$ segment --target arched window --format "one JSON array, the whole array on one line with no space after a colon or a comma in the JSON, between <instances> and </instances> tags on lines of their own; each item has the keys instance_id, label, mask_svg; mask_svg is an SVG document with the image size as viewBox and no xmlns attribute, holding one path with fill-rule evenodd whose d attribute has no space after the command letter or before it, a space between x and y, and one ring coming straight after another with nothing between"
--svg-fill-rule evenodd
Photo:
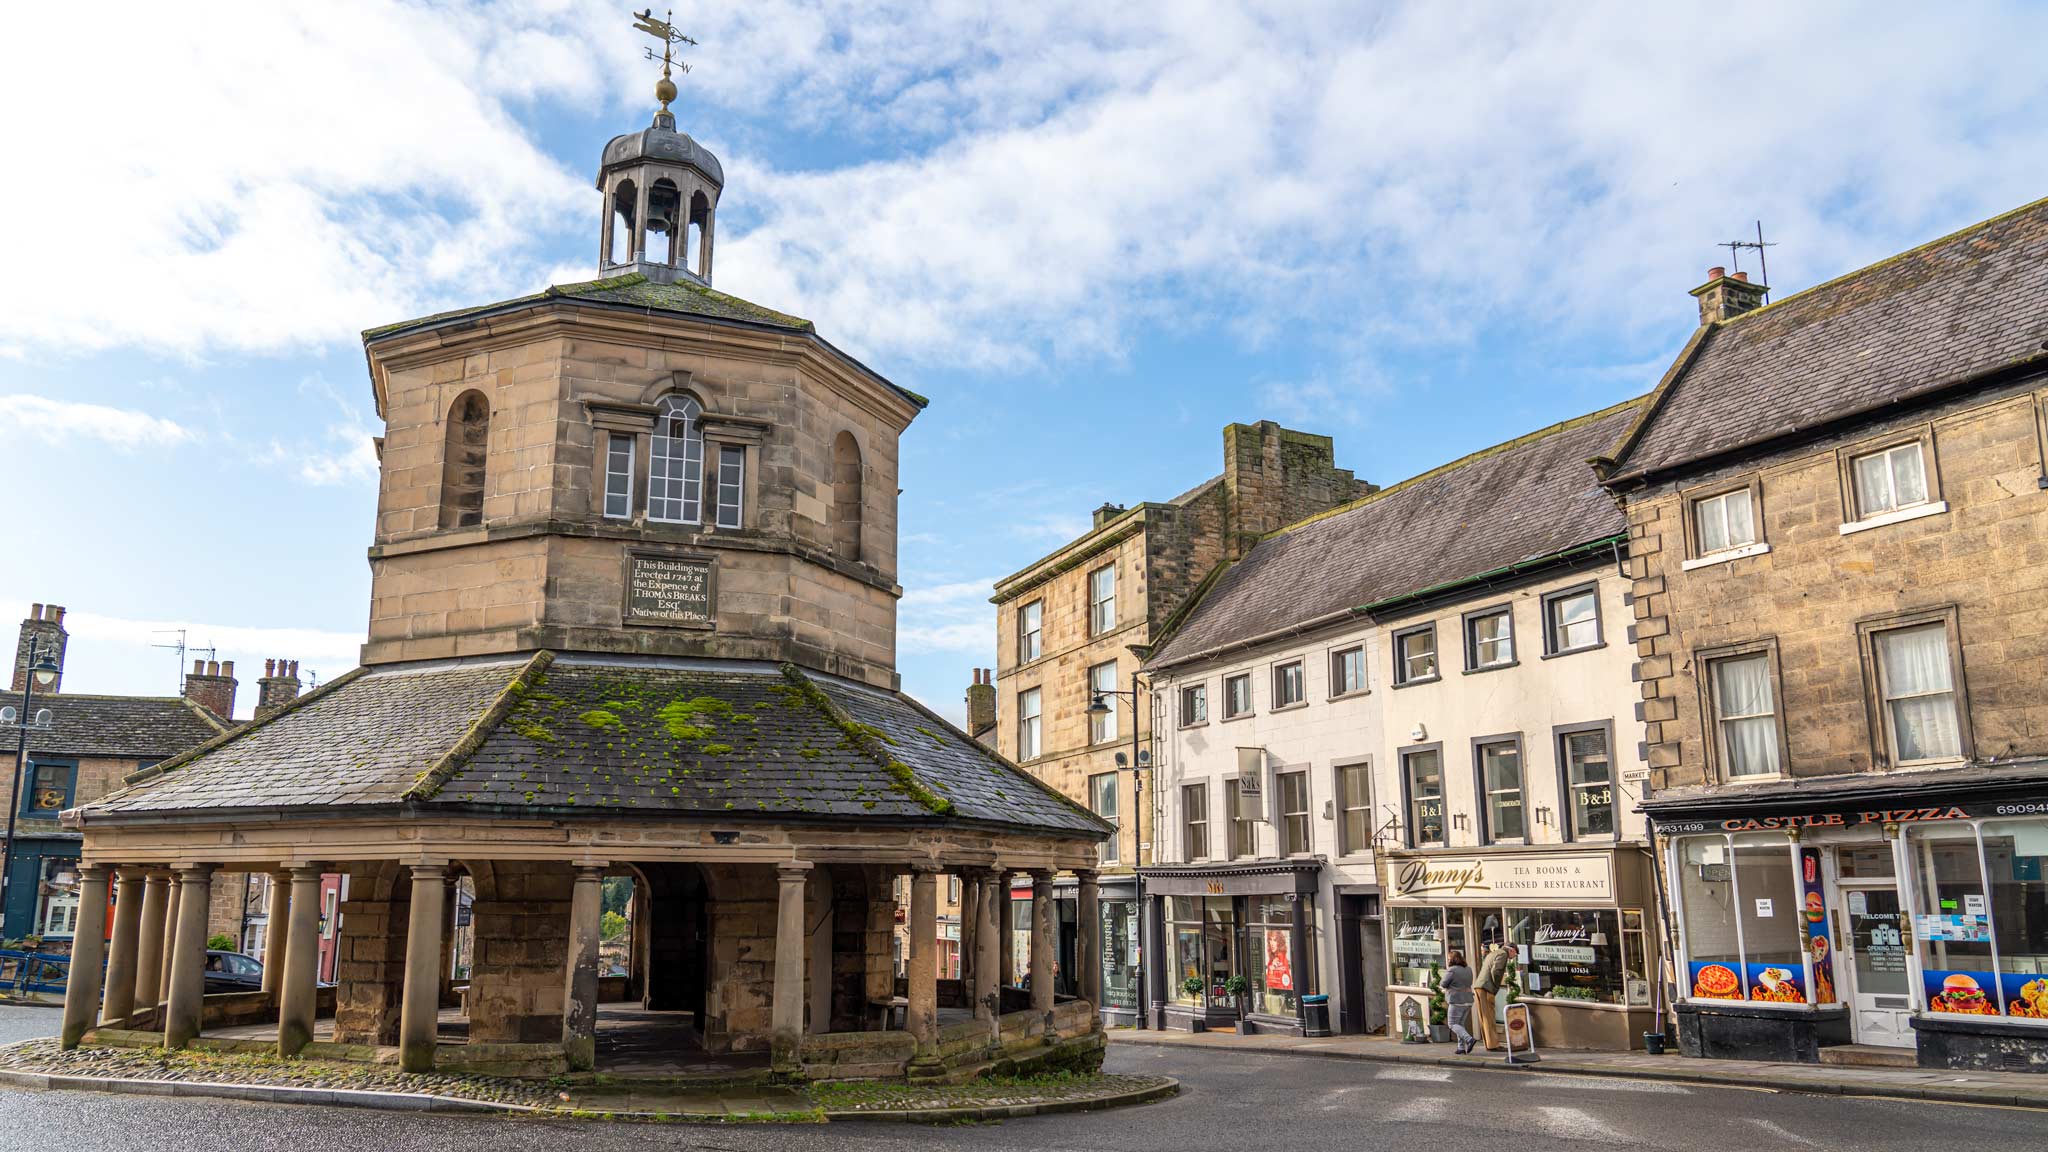
<instances>
[{"instance_id":1,"label":"arched window","mask_svg":"<svg viewBox=\"0 0 2048 1152\"><path fill-rule=\"evenodd\" d=\"M864 503L861 456L858 444L850 432L841 431L834 441L833 458L831 525L833 552L844 559L858 562L861 558L861 534Z\"/></svg>"},{"instance_id":2,"label":"arched window","mask_svg":"<svg viewBox=\"0 0 2048 1152\"><path fill-rule=\"evenodd\" d=\"M700 423L701 405L688 395L664 396L658 404L657 422L650 455L648 518L653 521L696 524L701 522L703 443Z\"/></svg>"},{"instance_id":3,"label":"arched window","mask_svg":"<svg viewBox=\"0 0 2048 1152\"><path fill-rule=\"evenodd\" d=\"M473 526L481 522L484 496L490 413L488 403L481 392L470 390L459 396L451 407L446 423L440 518L441 528Z\"/></svg>"}]
</instances>

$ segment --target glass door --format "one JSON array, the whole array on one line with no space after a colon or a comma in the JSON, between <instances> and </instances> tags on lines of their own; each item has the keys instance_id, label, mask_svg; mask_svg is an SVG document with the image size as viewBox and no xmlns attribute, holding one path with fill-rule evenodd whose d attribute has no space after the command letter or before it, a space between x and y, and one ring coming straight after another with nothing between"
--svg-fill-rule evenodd
<instances>
[{"instance_id":1,"label":"glass door","mask_svg":"<svg viewBox=\"0 0 2048 1152\"><path fill-rule=\"evenodd\" d=\"M1909 980L1899 893L1889 883L1865 885L1844 881L1841 888L1846 926L1848 992L1857 1043L1912 1047L1915 1041L1909 1024L1910 1010Z\"/></svg>"}]
</instances>

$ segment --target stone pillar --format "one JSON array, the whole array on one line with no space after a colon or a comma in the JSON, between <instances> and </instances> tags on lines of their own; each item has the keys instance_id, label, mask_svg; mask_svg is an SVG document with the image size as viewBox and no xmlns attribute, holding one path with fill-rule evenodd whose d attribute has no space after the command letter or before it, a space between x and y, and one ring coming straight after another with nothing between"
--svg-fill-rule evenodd
<instances>
[{"instance_id":1,"label":"stone pillar","mask_svg":"<svg viewBox=\"0 0 2048 1152\"><path fill-rule=\"evenodd\" d=\"M1045 1019L1050 1033L1050 1014L1053 1007L1056 978L1054 973L1057 924L1052 892L1053 874L1050 870L1031 870L1032 888L1031 980L1031 1010Z\"/></svg>"},{"instance_id":2,"label":"stone pillar","mask_svg":"<svg viewBox=\"0 0 2048 1152\"><path fill-rule=\"evenodd\" d=\"M978 1018L989 1022L993 1030L999 1028L1001 984L1000 975L1000 941L1008 932L999 924L998 909L1007 905L1007 899L1002 897L1003 873L992 869L977 876L977 886L983 891L977 909L981 921L977 926L976 985L975 1010Z\"/></svg>"},{"instance_id":3,"label":"stone pillar","mask_svg":"<svg viewBox=\"0 0 2048 1152\"><path fill-rule=\"evenodd\" d=\"M707 209L700 233L699 276L707 285L712 281L712 261L715 221L715 209Z\"/></svg>"},{"instance_id":4,"label":"stone pillar","mask_svg":"<svg viewBox=\"0 0 2048 1152\"><path fill-rule=\"evenodd\" d=\"M403 982L399 1036L400 1066L407 1072L431 1071L434 1063L439 1005L439 981L435 970L440 956L446 868L439 864L411 866L411 896Z\"/></svg>"},{"instance_id":5,"label":"stone pillar","mask_svg":"<svg viewBox=\"0 0 2048 1152\"><path fill-rule=\"evenodd\" d=\"M109 952L101 1020L105 1021L122 1020L133 1013L138 971L139 945L146 896L144 874L140 869L129 867L120 870L117 882L113 933Z\"/></svg>"},{"instance_id":6,"label":"stone pillar","mask_svg":"<svg viewBox=\"0 0 2048 1152\"><path fill-rule=\"evenodd\" d=\"M650 201L650 190L645 180L636 182L635 188L636 198L635 213L631 235L632 260L636 262L646 260L646 243L648 228L648 212Z\"/></svg>"},{"instance_id":7,"label":"stone pillar","mask_svg":"<svg viewBox=\"0 0 2048 1152\"><path fill-rule=\"evenodd\" d=\"M937 872L933 864L913 864L909 924L909 959L907 971L907 1000L906 1027L918 1043L912 1064L929 1068L938 1065L937 980Z\"/></svg>"},{"instance_id":8,"label":"stone pillar","mask_svg":"<svg viewBox=\"0 0 2048 1152\"><path fill-rule=\"evenodd\" d=\"M1078 883L1077 932L1075 949L1076 985L1080 997L1100 1011L1102 972L1100 937L1101 919L1098 875L1094 870L1076 870Z\"/></svg>"},{"instance_id":9,"label":"stone pillar","mask_svg":"<svg viewBox=\"0 0 2048 1152\"><path fill-rule=\"evenodd\" d=\"M979 882L980 869L958 871L960 886L960 939L959 943L960 977L971 1001L978 998L977 943L981 889Z\"/></svg>"},{"instance_id":10,"label":"stone pillar","mask_svg":"<svg viewBox=\"0 0 2048 1152\"><path fill-rule=\"evenodd\" d=\"M273 933L289 933L282 955L283 970L279 978L280 1003L278 1041L280 1057L296 1057L312 1038L317 1011L318 939L321 896L321 867L312 865L292 868L289 875L289 900L287 922L273 924Z\"/></svg>"},{"instance_id":11,"label":"stone pillar","mask_svg":"<svg viewBox=\"0 0 2048 1152\"><path fill-rule=\"evenodd\" d=\"M100 998L102 969L105 952L110 869L102 864L89 864L80 867L80 904L76 922L71 961L61 1024L61 1047L66 1050L76 1048L85 1032L93 1026Z\"/></svg>"},{"instance_id":12,"label":"stone pillar","mask_svg":"<svg viewBox=\"0 0 2048 1152\"><path fill-rule=\"evenodd\" d=\"M164 1047L179 1050L200 1034L204 991L204 970L213 865L201 864L177 869L175 930L172 934L170 977L164 1017Z\"/></svg>"},{"instance_id":13,"label":"stone pillar","mask_svg":"<svg viewBox=\"0 0 2048 1152\"><path fill-rule=\"evenodd\" d=\"M998 869L993 879L993 911L998 929L998 971L995 983L998 987L1013 984L1017 974L1011 893L1012 881L1010 872Z\"/></svg>"},{"instance_id":14,"label":"stone pillar","mask_svg":"<svg viewBox=\"0 0 2048 1152\"><path fill-rule=\"evenodd\" d=\"M791 861L777 865L778 893L775 957L771 1003L772 1068L779 1073L792 1073L801 1068L801 1041L804 1013L806 936L804 918L806 886L811 864L801 861Z\"/></svg>"},{"instance_id":15,"label":"stone pillar","mask_svg":"<svg viewBox=\"0 0 2048 1152\"><path fill-rule=\"evenodd\" d=\"M173 958L175 954L180 921L180 912L184 887L178 875L174 873L168 883L162 944L158 998L159 1002L169 1000L173 971ZM210 903L210 883L206 897Z\"/></svg>"},{"instance_id":16,"label":"stone pillar","mask_svg":"<svg viewBox=\"0 0 2048 1152\"><path fill-rule=\"evenodd\" d=\"M268 903L261 990L276 998L288 959L288 923L290 914L291 888L290 873L282 871L269 873L270 889Z\"/></svg>"},{"instance_id":17,"label":"stone pillar","mask_svg":"<svg viewBox=\"0 0 2048 1152\"><path fill-rule=\"evenodd\" d=\"M598 1002L603 866L578 866L575 871L570 920L570 945L567 959L562 1041L570 1071L587 1071L595 1068L595 1037Z\"/></svg>"},{"instance_id":18,"label":"stone pillar","mask_svg":"<svg viewBox=\"0 0 2048 1152\"><path fill-rule=\"evenodd\" d=\"M133 1000L135 1007L153 1009L161 1000L162 982L162 962L166 954L166 917L171 881L169 872L151 871L146 874L137 942Z\"/></svg>"}]
</instances>

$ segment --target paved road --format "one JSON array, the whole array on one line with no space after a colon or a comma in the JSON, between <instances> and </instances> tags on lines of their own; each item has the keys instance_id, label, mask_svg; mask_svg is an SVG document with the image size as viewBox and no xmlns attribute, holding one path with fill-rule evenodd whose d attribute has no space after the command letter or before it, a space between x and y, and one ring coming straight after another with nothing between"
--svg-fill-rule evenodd
<instances>
[{"instance_id":1,"label":"paved road","mask_svg":"<svg viewBox=\"0 0 2048 1152\"><path fill-rule=\"evenodd\" d=\"M60 1031L62 1012L61 1008L0 1004L0 1044L11 1044L24 1040L56 1035Z\"/></svg>"},{"instance_id":2,"label":"paved road","mask_svg":"<svg viewBox=\"0 0 2048 1152\"><path fill-rule=\"evenodd\" d=\"M1038 1152L1042 1150L1161 1152L1285 1149L1289 1152L1388 1152L1511 1140L1511 1152L1547 1152L1603 1146L1697 1152L1812 1152L1829 1149L1886 1152L1948 1147L1984 1152L2042 1148L2041 1112L1796 1095L1549 1075L1520 1075L1224 1052L1118 1048L1110 1056L1114 1070L1167 1072L1184 1080L1185 1095L1161 1104L1103 1113L1038 1118L997 1125L936 1129L889 1125L734 1128L619 1125L441 1116L92 1094L0 1091L0 1149L78 1152L167 1148L302 1149L346 1144L360 1149L570 1152L605 1149L687 1149L696 1152ZM0 1008L0 1034L54 1028L56 1022L17 1022L14 1009Z\"/></svg>"}]
</instances>

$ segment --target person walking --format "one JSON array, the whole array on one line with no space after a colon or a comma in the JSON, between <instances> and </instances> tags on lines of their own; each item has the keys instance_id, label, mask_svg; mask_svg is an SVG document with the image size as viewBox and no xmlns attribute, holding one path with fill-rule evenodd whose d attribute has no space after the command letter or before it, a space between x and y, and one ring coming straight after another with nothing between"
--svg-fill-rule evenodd
<instances>
[{"instance_id":1,"label":"person walking","mask_svg":"<svg viewBox=\"0 0 2048 1152\"><path fill-rule=\"evenodd\" d=\"M1458 1039L1456 1054L1462 1055L1470 1052L1474 1046L1474 1037L1468 1027L1473 1007L1473 972L1466 964L1462 952L1453 950L1448 957L1448 965L1441 978L1441 987L1446 999L1447 1026Z\"/></svg>"},{"instance_id":2,"label":"person walking","mask_svg":"<svg viewBox=\"0 0 2048 1152\"><path fill-rule=\"evenodd\" d=\"M1509 971L1518 956L1514 947L1503 938L1491 943L1481 961L1474 984L1475 1009L1478 1017L1483 1045L1488 1051L1499 1050L1505 1045L1499 1031L1495 1001L1496 996L1507 979Z\"/></svg>"}]
</instances>

